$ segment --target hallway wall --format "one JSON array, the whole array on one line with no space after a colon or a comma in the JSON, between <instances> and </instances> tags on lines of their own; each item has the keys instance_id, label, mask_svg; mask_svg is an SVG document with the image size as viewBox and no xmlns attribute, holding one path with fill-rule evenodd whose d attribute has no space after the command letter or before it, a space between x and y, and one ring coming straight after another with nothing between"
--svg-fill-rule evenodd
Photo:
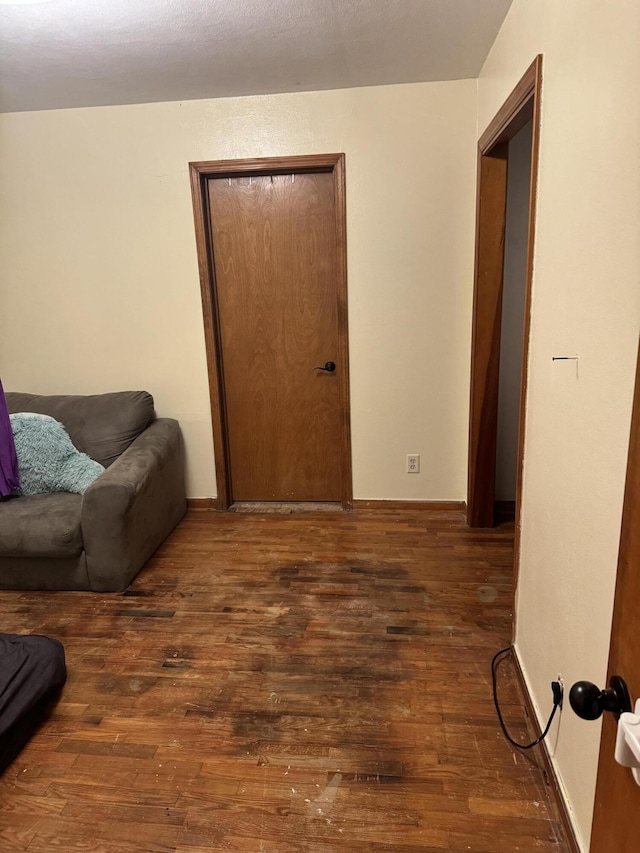
<instances>
[{"instance_id":1,"label":"hallway wall","mask_svg":"<svg viewBox=\"0 0 640 853\"><path fill-rule=\"evenodd\" d=\"M515 0L479 78L479 130L483 131L538 52L544 54L541 139L523 487L520 579L517 592L516 645L540 720L545 722L551 707L550 681L561 673L567 687L581 678L604 684L607 664L640 315L640 108L636 83L640 76L640 6L620 0L604 3L593 0ZM567 704L548 741L583 847L586 851L590 834L601 724L579 721ZM577 356L577 361L555 361L552 356Z\"/></svg>"}]
</instances>

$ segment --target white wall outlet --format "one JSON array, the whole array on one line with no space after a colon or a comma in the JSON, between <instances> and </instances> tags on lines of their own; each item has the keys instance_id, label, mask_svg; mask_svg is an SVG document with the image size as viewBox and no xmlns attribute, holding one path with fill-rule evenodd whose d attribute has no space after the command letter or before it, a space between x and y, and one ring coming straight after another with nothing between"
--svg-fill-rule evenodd
<instances>
[{"instance_id":1,"label":"white wall outlet","mask_svg":"<svg viewBox=\"0 0 640 853\"><path fill-rule=\"evenodd\" d=\"M420 454L407 454L406 461L406 467L407 473L414 473L416 474L420 472Z\"/></svg>"}]
</instances>

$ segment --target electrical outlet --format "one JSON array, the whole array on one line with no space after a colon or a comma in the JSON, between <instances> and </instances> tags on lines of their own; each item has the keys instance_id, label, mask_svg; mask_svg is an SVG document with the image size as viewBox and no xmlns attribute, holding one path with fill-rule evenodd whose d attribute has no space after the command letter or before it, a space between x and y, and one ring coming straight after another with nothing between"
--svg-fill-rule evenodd
<instances>
[{"instance_id":1,"label":"electrical outlet","mask_svg":"<svg viewBox=\"0 0 640 853\"><path fill-rule=\"evenodd\" d=\"M406 467L407 473L414 473L416 474L420 472L420 454L407 454L406 461Z\"/></svg>"},{"instance_id":2,"label":"electrical outlet","mask_svg":"<svg viewBox=\"0 0 640 853\"><path fill-rule=\"evenodd\" d=\"M552 682L551 686L554 699L554 703L562 710L564 697L564 682L561 674L558 673L557 680Z\"/></svg>"}]
</instances>

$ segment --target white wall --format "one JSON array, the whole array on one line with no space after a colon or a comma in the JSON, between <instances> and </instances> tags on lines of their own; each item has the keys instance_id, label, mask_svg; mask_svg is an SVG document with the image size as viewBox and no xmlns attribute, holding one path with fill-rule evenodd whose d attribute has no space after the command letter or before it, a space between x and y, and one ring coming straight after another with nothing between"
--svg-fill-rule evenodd
<instances>
[{"instance_id":1,"label":"white wall","mask_svg":"<svg viewBox=\"0 0 640 853\"><path fill-rule=\"evenodd\" d=\"M551 709L550 681L561 672L567 686L584 677L602 685L605 681L640 313L640 110L636 87L640 76L640 5L620 0L604 3L593 0L515 0L479 79L479 126L484 129L537 53L544 53L541 140L522 512L522 549L517 604L517 647L541 721ZM580 721L566 705L559 725L553 731L554 759L584 850L589 840L600 734L600 724ZM578 373L574 362L552 362L552 356L579 356Z\"/></svg>"},{"instance_id":2,"label":"white wall","mask_svg":"<svg viewBox=\"0 0 640 853\"><path fill-rule=\"evenodd\" d=\"M530 189L532 124L530 120L509 143L502 310L496 465L496 500L514 501L516 496L517 465L523 336Z\"/></svg>"},{"instance_id":3,"label":"white wall","mask_svg":"<svg viewBox=\"0 0 640 853\"><path fill-rule=\"evenodd\" d=\"M187 439L190 497L216 494L201 306L187 163L196 160L345 152L347 175L349 311L354 489L357 499L465 499L475 179L476 80L283 95L0 115L0 263L1 267L0 370L5 387L43 393L89 393L141 387L153 393L159 415L178 417ZM406 453L422 454L420 475L405 474Z\"/></svg>"}]
</instances>

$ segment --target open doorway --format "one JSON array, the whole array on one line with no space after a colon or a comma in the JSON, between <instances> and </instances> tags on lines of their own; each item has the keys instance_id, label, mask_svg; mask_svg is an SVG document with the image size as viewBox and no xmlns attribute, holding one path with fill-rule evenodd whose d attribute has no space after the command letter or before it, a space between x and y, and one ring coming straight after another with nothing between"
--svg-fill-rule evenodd
<instances>
[{"instance_id":1,"label":"open doorway","mask_svg":"<svg viewBox=\"0 0 640 853\"><path fill-rule=\"evenodd\" d=\"M492 527L496 520L496 498L506 500L511 504L516 523L516 562L519 548L519 514L525 422L525 411L537 173L542 57L538 56L526 72L480 139L478 145L478 175L469 440L467 521L470 527ZM507 207L510 199L511 207L507 229Z\"/></svg>"},{"instance_id":2,"label":"open doorway","mask_svg":"<svg viewBox=\"0 0 640 853\"><path fill-rule=\"evenodd\" d=\"M519 421L526 287L531 163L532 123L530 119L508 143L507 191L500 352L496 452L495 521L514 519L517 481Z\"/></svg>"}]
</instances>

